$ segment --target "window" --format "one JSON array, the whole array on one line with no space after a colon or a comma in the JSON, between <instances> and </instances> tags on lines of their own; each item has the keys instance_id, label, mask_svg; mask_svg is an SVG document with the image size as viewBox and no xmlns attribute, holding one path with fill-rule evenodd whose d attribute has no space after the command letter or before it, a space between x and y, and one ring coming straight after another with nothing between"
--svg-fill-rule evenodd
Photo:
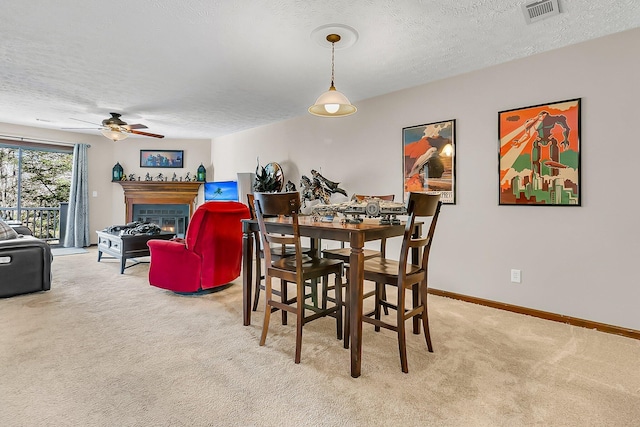
<instances>
[{"instance_id":1,"label":"window","mask_svg":"<svg viewBox=\"0 0 640 427\"><path fill-rule=\"evenodd\" d=\"M71 147L4 140L0 139L0 215L4 220L19 222L31 229L36 237L52 242L60 240L61 207L66 214L65 208L69 197L73 156ZM66 218L62 218L63 224Z\"/></svg>"}]
</instances>

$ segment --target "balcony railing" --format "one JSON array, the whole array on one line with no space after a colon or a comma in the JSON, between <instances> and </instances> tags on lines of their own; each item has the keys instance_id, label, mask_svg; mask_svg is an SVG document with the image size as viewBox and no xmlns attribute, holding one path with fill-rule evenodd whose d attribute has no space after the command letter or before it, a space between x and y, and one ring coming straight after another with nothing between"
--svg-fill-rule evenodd
<instances>
[{"instance_id":1,"label":"balcony railing","mask_svg":"<svg viewBox=\"0 0 640 427\"><path fill-rule=\"evenodd\" d=\"M61 218L61 209L66 216L66 204L56 207L38 207L20 208L19 213L17 207L0 207L0 218L6 221L18 222L30 229L35 237L39 238L46 241L51 244L64 243L60 241L64 236L64 231L61 232L61 225L66 224L66 218Z\"/></svg>"}]
</instances>

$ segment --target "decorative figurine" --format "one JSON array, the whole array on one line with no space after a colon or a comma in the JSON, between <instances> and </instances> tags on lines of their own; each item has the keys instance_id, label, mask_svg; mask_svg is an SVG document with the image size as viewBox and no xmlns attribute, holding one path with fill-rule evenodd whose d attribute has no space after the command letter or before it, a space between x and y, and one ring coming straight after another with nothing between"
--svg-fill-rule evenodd
<instances>
[{"instance_id":1,"label":"decorative figurine","mask_svg":"<svg viewBox=\"0 0 640 427\"><path fill-rule=\"evenodd\" d=\"M159 173L155 178L156 181L163 181L165 180L163 174L161 173Z\"/></svg>"},{"instance_id":2,"label":"decorative figurine","mask_svg":"<svg viewBox=\"0 0 640 427\"><path fill-rule=\"evenodd\" d=\"M328 189L332 193L339 193L347 196L347 192L343 189L338 187L339 183L328 180L315 170L311 169L311 173L313 177L321 182L324 187Z\"/></svg>"},{"instance_id":3,"label":"decorative figurine","mask_svg":"<svg viewBox=\"0 0 640 427\"><path fill-rule=\"evenodd\" d=\"M171 181L174 182L178 181L176 173L174 171Z\"/></svg>"},{"instance_id":4,"label":"decorative figurine","mask_svg":"<svg viewBox=\"0 0 640 427\"><path fill-rule=\"evenodd\" d=\"M189 181L191 181L190 172L187 172L185 176L185 179L184 180L188 182Z\"/></svg>"},{"instance_id":5,"label":"decorative figurine","mask_svg":"<svg viewBox=\"0 0 640 427\"><path fill-rule=\"evenodd\" d=\"M152 179L148 171L145 176L145 181L152 181Z\"/></svg>"},{"instance_id":6,"label":"decorative figurine","mask_svg":"<svg viewBox=\"0 0 640 427\"><path fill-rule=\"evenodd\" d=\"M315 170L312 170L311 173L313 177L313 181L308 176L302 175L300 183L301 191L301 197L303 201L319 200L325 204L329 204L331 195L335 193L339 193L347 196L346 191L338 186L339 183L328 180Z\"/></svg>"},{"instance_id":7,"label":"decorative figurine","mask_svg":"<svg viewBox=\"0 0 640 427\"><path fill-rule=\"evenodd\" d=\"M294 192L296 191L296 187L294 183L293 183L289 180L288 180L285 186L285 191L288 192Z\"/></svg>"},{"instance_id":8,"label":"decorative figurine","mask_svg":"<svg viewBox=\"0 0 640 427\"><path fill-rule=\"evenodd\" d=\"M135 181L136 179L135 175L133 174L129 174L129 176L128 180L131 181ZM139 178L138 179L139 181Z\"/></svg>"}]
</instances>

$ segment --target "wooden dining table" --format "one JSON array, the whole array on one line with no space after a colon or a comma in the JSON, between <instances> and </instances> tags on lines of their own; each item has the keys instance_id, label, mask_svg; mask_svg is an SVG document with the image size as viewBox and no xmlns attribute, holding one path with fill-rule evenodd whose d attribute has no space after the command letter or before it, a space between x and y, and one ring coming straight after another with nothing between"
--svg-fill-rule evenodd
<instances>
[{"instance_id":1,"label":"wooden dining table","mask_svg":"<svg viewBox=\"0 0 640 427\"><path fill-rule=\"evenodd\" d=\"M336 220L332 222L324 222L312 216L299 216L300 235L311 238L312 248L318 249L318 243L321 239L344 242L348 242L351 248L350 255L349 283L350 325L351 376L355 378L361 376L362 326L361 318L363 311L363 294L364 258L363 249L365 242L404 235L405 224L384 225L374 218L366 219L361 223L352 223ZM253 275L254 233L259 230L257 220L242 220L243 224L243 320L245 327L251 324L251 308ZM269 232L288 234L292 233L292 227L291 218L265 218L265 224Z\"/></svg>"}]
</instances>

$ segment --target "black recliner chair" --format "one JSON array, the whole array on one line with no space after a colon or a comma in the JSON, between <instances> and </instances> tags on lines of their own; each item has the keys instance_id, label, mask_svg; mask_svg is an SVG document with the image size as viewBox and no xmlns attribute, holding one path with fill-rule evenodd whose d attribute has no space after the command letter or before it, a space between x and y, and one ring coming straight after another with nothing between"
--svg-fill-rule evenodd
<instances>
[{"instance_id":1,"label":"black recliner chair","mask_svg":"<svg viewBox=\"0 0 640 427\"><path fill-rule=\"evenodd\" d=\"M49 245L45 242L32 236L30 230L25 227L13 227L20 235L16 239L0 240L0 298L41 291L49 290L51 285L51 270L52 254Z\"/></svg>"}]
</instances>

